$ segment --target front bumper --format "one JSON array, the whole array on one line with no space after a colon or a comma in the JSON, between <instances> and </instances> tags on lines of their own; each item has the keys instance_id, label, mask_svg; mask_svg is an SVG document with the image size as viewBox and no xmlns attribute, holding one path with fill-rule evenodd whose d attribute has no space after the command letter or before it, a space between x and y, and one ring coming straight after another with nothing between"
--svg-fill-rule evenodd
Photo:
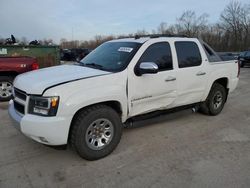
<instances>
[{"instance_id":1,"label":"front bumper","mask_svg":"<svg viewBox=\"0 0 250 188\"><path fill-rule=\"evenodd\" d=\"M22 119L22 115L21 115L15 111L13 101L12 99L9 103L9 107L8 110L9 116L10 116L12 120L12 125L13 123L14 127L20 131L21 131L20 124L20 123Z\"/></svg>"},{"instance_id":2,"label":"front bumper","mask_svg":"<svg viewBox=\"0 0 250 188\"><path fill-rule=\"evenodd\" d=\"M8 111L13 123L14 127L16 128L28 137L38 142L48 145L62 145L67 144L69 130L72 118L73 117L45 117L34 115L29 114L23 115L19 114L14 108L14 105L12 99L9 103L9 107Z\"/></svg>"}]
</instances>

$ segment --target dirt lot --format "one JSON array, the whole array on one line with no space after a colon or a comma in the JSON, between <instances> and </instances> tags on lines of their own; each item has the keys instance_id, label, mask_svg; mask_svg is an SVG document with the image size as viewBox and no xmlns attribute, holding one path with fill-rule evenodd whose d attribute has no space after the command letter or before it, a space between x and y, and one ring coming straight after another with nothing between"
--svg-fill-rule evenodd
<instances>
[{"instance_id":1,"label":"dirt lot","mask_svg":"<svg viewBox=\"0 0 250 188\"><path fill-rule=\"evenodd\" d=\"M7 103L0 104L0 187L61 187L165 187L188 187L192 188L199 187L226 188L235 187L250 187L250 68L244 68L241 72L241 79L237 90L230 95L227 103L223 111L219 116L211 117L192 112L188 110L166 115L153 119L138 123L135 128L125 129L122 139L118 147L112 154L105 158L97 161L91 162L79 158L77 154L70 150L57 150L42 145L32 141L25 137L12 127L7 112Z\"/></svg>"}]
</instances>

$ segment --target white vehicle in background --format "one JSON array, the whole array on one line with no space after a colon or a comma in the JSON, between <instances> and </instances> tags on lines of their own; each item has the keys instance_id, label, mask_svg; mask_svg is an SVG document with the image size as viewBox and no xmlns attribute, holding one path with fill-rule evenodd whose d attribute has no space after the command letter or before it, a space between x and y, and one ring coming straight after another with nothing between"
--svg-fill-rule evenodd
<instances>
[{"instance_id":1,"label":"white vehicle in background","mask_svg":"<svg viewBox=\"0 0 250 188\"><path fill-rule=\"evenodd\" d=\"M90 160L99 159L111 153L116 147L121 139L123 124L132 120L136 117L155 111L184 107L198 106L201 112L211 115L216 115L221 112L228 96L237 86L239 73L239 63L234 61L221 61L220 57L205 43L195 38L172 36L161 36L154 35L146 37L139 37L109 41L103 44L93 51L78 64L72 65L65 65L47 68L23 74L17 77L14 82L14 99L9 102L9 113L18 129L25 135L38 142L48 145L64 145L70 143L76 150L81 157Z\"/></svg>"}]
</instances>

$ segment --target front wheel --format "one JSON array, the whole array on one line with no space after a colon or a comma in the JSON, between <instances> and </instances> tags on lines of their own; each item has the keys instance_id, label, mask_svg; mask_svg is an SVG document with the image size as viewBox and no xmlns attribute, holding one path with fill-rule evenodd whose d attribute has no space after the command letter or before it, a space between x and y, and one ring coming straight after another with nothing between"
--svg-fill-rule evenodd
<instances>
[{"instance_id":1,"label":"front wheel","mask_svg":"<svg viewBox=\"0 0 250 188\"><path fill-rule=\"evenodd\" d=\"M201 112L209 115L213 115L214 116L219 114L222 110L226 101L227 93L225 87L218 83L214 83L211 89L207 99L206 100L201 106L200 109Z\"/></svg>"},{"instance_id":2,"label":"front wheel","mask_svg":"<svg viewBox=\"0 0 250 188\"><path fill-rule=\"evenodd\" d=\"M122 125L121 120L119 116L116 111L115 111L110 107L103 105L96 105L83 110L83 111L79 112L73 122L72 127L70 138L70 142L73 147L82 158L89 160L96 160L104 157L111 153L116 147L120 141L122 133Z\"/></svg>"}]
</instances>

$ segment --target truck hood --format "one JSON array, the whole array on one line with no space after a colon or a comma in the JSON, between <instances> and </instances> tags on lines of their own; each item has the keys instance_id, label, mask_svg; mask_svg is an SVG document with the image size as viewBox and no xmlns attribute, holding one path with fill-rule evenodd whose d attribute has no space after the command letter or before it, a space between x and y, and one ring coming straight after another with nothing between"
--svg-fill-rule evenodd
<instances>
[{"instance_id":1,"label":"truck hood","mask_svg":"<svg viewBox=\"0 0 250 188\"><path fill-rule=\"evenodd\" d=\"M28 94L34 94L41 95L47 88L52 87L56 85L66 83L68 82L86 78L103 75L107 74L111 74L108 72L96 69L81 66L73 65L61 65L59 66L51 67L25 73L18 76L16 78L14 82L14 87L26 92Z\"/></svg>"}]
</instances>

